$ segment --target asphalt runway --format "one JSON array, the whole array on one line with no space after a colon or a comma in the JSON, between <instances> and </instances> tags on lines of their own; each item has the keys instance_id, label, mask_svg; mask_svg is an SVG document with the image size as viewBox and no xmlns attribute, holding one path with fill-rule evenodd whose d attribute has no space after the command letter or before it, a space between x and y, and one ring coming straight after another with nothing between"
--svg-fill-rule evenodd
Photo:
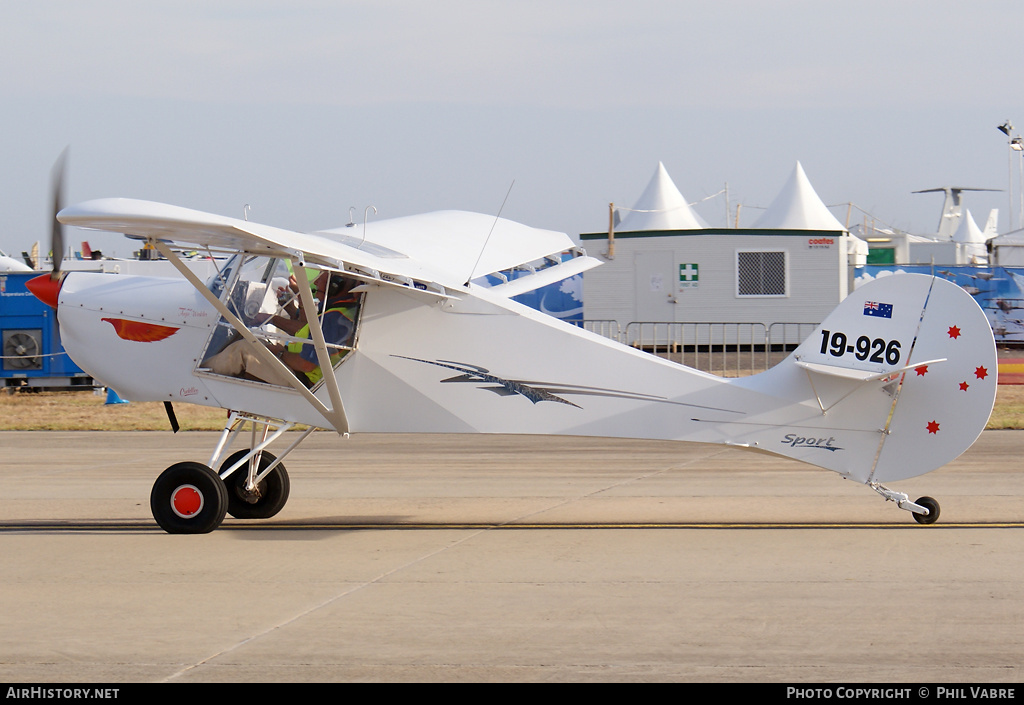
<instances>
[{"instance_id":1,"label":"asphalt runway","mask_svg":"<svg viewBox=\"0 0 1024 705\"><path fill-rule=\"evenodd\" d=\"M179 460L207 461L217 434L0 432L0 683L437 681L623 681L955 683L1018 683L1024 680L1024 473L1020 473L1024 432L994 430L952 465L892 487L916 497L930 494L942 504L939 523L925 527L866 487L821 470L770 456L711 446L549 437L365 435L346 440L325 432L315 434L288 458L292 498L279 516L261 523L228 519L216 533L174 537L159 530L149 512L149 491L159 471Z\"/></svg>"}]
</instances>

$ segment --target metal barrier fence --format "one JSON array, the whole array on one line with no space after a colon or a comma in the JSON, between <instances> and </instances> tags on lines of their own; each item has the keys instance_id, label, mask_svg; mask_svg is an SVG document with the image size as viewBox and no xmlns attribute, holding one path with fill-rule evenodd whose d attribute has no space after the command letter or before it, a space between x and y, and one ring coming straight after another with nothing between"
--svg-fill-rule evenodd
<instances>
[{"instance_id":1,"label":"metal barrier fence","mask_svg":"<svg viewBox=\"0 0 1024 705\"><path fill-rule=\"evenodd\" d=\"M618 342L622 342L622 333L619 325L616 320L585 320L579 323L579 326L587 330Z\"/></svg>"},{"instance_id":2,"label":"metal barrier fence","mask_svg":"<svg viewBox=\"0 0 1024 705\"><path fill-rule=\"evenodd\" d=\"M622 330L615 320L588 320L582 322L581 327L619 342L695 369L730 377L750 375L766 370L780 362L817 328L817 323L778 322L770 324L759 322L631 322Z\"/></svg>"}]
</instances>

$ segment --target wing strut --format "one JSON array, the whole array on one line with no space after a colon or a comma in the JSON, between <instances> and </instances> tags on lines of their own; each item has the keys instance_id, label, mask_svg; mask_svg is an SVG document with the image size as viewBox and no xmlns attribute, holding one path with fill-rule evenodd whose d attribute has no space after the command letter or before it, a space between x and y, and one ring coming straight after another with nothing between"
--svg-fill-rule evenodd
<instances>
[{"instance_id":1,"label":"wing strut","mask_svg":"<svg viewBox=\"0 0 1024 705\"><path fill-rule=\"evenodd\" d=\"M296 278L298 284L304 312L308 312L307 321L319 364L323 375L323 383L327 388L333 407L343 424L344 430L335 424L336 429L340 433L348 433L348 424L343 403L335 374L322 330L322 322L316 318L317 307L313 297L308 277L300 276ZM301 267L301 262L292 261L296 267ZM326 300L326 291L324 296Z\"/></svg>"},{"instance_id":2,"label":"wing strut","mask_svg":"<svg viewBox=\"0 0 1024 705\"><path fill-rule=\"evenodd\" d=\"M252 347L254 351L264 362L286 372L290 386L302 395L328 421L329 426L341 434L347 434L349 430L348 420L327 351L320 324L309 323L310 329L324 376L324 383L328 386L333 408L328 408L307 388L295 377L294 373L263 344L209 289L180 259L165 243L158 240L150 239L157 249L218 311ZM309 283L305 277L297 277L306 312L316 311Z\"/></svg>"}]
</instances>

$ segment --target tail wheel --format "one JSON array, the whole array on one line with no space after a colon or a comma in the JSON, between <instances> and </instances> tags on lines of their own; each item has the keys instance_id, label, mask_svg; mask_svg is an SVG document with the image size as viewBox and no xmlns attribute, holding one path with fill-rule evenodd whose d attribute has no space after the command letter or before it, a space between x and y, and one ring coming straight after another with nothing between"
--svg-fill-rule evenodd
<instances>
[{"instance_id":1,"label":"tail wheel","mask_svg":"<svg viewBox=\"0 0 1024 705\"><path fill-rule=\"evenodd\" d=\"M247 491L246 486L248 464L243 464L224 480L227 493L227 512L237 519L265 519L274 516L284 507L290 493L290 480L283 464L279 464L264 478L257 485L253 491ZM240 450L229 457L222 465L220 471L224 472L246 455L248 451ZM259 466L260 473L276 460L276 456L264 451L261 455Z\"/></svg>"},{"instance_id":2,"label":"tail wheel","mask_svg":"<svg viewBox=\"0 0 1024 705\"><path fill-rule=\"evenodd\" d=\"M916 504L929 509L928 515L913 513L914 519L921 524L932 524L936 522L939 516L940 509L937 501L930 497L925 496L916 500Z\"/></svg>"},{"instance_id":3,"label":"tail wheel","mask_svg":"<svg viewBox=\"0 0 1024 705\"><path fill-rule=\"evenodd\" d=\"M151 494L151 509L154 517L160 527L171 534L194 534L211 532L223 522L228 505L228 492L217 474L207 466L194 462L180 462L166 469L155 482Z\"/></svg>"}]
</instances>

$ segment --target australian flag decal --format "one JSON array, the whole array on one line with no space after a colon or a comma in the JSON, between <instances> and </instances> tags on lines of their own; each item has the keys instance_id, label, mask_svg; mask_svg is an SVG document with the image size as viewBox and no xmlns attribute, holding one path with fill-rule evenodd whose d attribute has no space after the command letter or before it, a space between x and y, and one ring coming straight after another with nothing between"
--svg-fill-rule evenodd
<instances>
[{"instance_id":1,"label":"australian flag decal","mask_svg":"<svg viewBox=\"0 0 1024 705\"><path fill-rule=\"evenodd\" d=\"M870 316L886 318L892 318L893 305L892 304L869 301L864 302L864 309L863 314L866 316Z\"/></svg>"}]
</instances>

